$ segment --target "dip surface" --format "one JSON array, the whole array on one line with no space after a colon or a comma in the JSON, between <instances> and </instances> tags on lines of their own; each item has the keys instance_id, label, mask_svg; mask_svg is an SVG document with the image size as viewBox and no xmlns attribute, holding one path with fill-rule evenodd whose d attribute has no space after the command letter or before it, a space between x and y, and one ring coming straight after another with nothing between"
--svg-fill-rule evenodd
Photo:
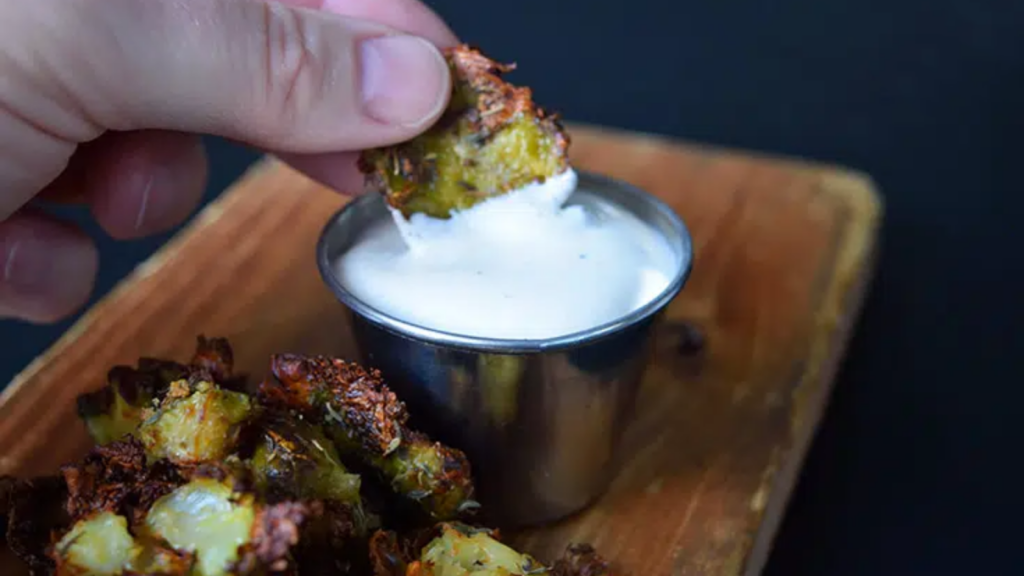
<instances>
[{"instance_id":1,"label":"dip surface","mask_svg":"<svg viewBox=\"0 0 1024 576\"><path fill-rule=\"evenodd\" d=\"M370 228L334 264L334 274L355 297L386 315L420 326L457 335L502 339L544 340L583 331L618 319L651 301L668 286L677 267L675 254L659 233L619 206L606 201L588 202L584 205L564 205L578 184L573 170L486 201L443 220L415 214L407 221L395 210L392 218Z\"/></svg>"}]
</instances>

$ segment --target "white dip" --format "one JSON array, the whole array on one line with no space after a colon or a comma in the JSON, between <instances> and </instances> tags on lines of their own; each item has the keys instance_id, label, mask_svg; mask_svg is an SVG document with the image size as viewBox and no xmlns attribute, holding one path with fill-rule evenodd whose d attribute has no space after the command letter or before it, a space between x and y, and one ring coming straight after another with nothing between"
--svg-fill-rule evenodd
<instances>
[{"instance_id":1,"label":"white dip","mask_svg":"<svg viewBox=\"0 0 1024 576\"><path fill-rule=\"evenodd\" d=\"M560 175L486 201L443 220L416 214L407 221L395 210L392 219L370 228L335 264L335 272L345 287L362 302L392 317L427 328L460 335L505 339L547 339L582 331L617 319L648 303L667 287L677 264L673 251L656 231L618 206L605 202L583 206L562 206L576 188L577 174L570 169Z\"/></svg>"}]
</instances>

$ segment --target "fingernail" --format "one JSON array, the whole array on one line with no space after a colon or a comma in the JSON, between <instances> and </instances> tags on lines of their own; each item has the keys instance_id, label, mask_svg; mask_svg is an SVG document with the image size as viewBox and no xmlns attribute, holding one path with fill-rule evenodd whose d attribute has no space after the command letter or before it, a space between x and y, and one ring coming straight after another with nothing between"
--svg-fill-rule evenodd
<instances>
[{"instance_id":1,"label":"fingernail","mask_svg":"<svg viewBox=\"0 0 1024 576\"><path fill-rule=\"evenodd\" d=\"M11 235L0 243L0 293L3 297L4 315L16 316L30 320L49 321L69 312L87 297L97 265L97 257L94 247L80 238L62 234L48 235L38 230L31 233Z\"/></svg>"},{"instance_id":2,"label":"fingernail","mask_svg":"<svg viewBox=\"0 0 1024 576\"><path fill-rule=\"evenodd\" d=\"M204 150L200 141L187 139L178 134L166 136L165 148L154 148L150 163L140 169L135 186L137 193L136 211L133 223L134 234L162 232L176 225L187 216L193 204L185 200L202 193L203 181L206 174L198 168L204 163Z\"/></svg>"},{"instance_id":3,"label":"fingernail","mask_svg":"<svg viewBox=\"0 0 1024 576\"><path fill-rule=\"evenodd\" d=\"M418 126L430 121L440 112L446 104L450 90L450 82L447 64L438 49L428 41L414 36L394 35L367 39L361 43L361 87L364 109L369 116L382 123L406 126Z\"/></svg>"}]
</instances>

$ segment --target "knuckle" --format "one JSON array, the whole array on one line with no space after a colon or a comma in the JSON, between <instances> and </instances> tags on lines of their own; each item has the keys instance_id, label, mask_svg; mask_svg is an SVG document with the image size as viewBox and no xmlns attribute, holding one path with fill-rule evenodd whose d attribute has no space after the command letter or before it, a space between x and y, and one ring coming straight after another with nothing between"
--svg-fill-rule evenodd
<instances>
[{"instance_id":1,"label":"knuckle","mask_svg":"<svg viewBox=\"0 0 1024 576\"><path fill-rule=\"evenodd\" d=\"M327 67L321 55L323 51L316 50L316 45L319 40L316 27L308 23L299 12L285 5L267 2L264 9L264 76L265 80L264 103L272 113L269 117L274 124L274 132L288 130L311 102L326 79Z\"/></svg>"},{"instance_id":2,"label":"knuckle","mask_svg":"<svg viewBox=\"0 0 1024 576\"><path fill-rule=\"evenodd\" d=\"M49 138L69 143L86 141L96 137L100 130L87 108L91 85L82 79L89 77L87 61L81 53L95 54L98 35L78 35L73 42L66 39L83 0L68 0L69 8L52 14L36 3L14 3L13 12L0 8L0 99L0 119L20 123Z\"/></svg>"}]
</instances>

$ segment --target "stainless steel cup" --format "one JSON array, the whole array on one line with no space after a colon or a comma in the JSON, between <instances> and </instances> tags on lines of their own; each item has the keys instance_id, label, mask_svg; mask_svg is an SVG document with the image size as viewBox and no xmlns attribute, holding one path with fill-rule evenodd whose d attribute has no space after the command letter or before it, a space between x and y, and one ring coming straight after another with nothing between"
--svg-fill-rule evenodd
<instances>
[{"instance_id":1,"label":"stainless steel cup","mask_svg":"<svg viewBox=\"0 0 1024 576\"><path fill-rule=\"evenodd\" d=\"M484 522L511 527L550 522L581 510L602 494L615 472L616 446L631 415L651 346L654 327L666 306L682 288L691 270L692 246L688 230L678 215L664 203L632 185L582 171L571 204L611 203L629 211L661 233L675 252L677 268L669 287L647 305L618 320L582 332L545 340L507 340L460 336L414 325L376 310L350 293L332 271L332 264L357 241L369 226L391 217L380 194L370 194L352 201L328 222L318 244L318 260L322 278L350 313L357 347L363 364L380 369L386 380L410 408L412 425L467 453L473 467Z\"/></svg>"}]
</instances>

